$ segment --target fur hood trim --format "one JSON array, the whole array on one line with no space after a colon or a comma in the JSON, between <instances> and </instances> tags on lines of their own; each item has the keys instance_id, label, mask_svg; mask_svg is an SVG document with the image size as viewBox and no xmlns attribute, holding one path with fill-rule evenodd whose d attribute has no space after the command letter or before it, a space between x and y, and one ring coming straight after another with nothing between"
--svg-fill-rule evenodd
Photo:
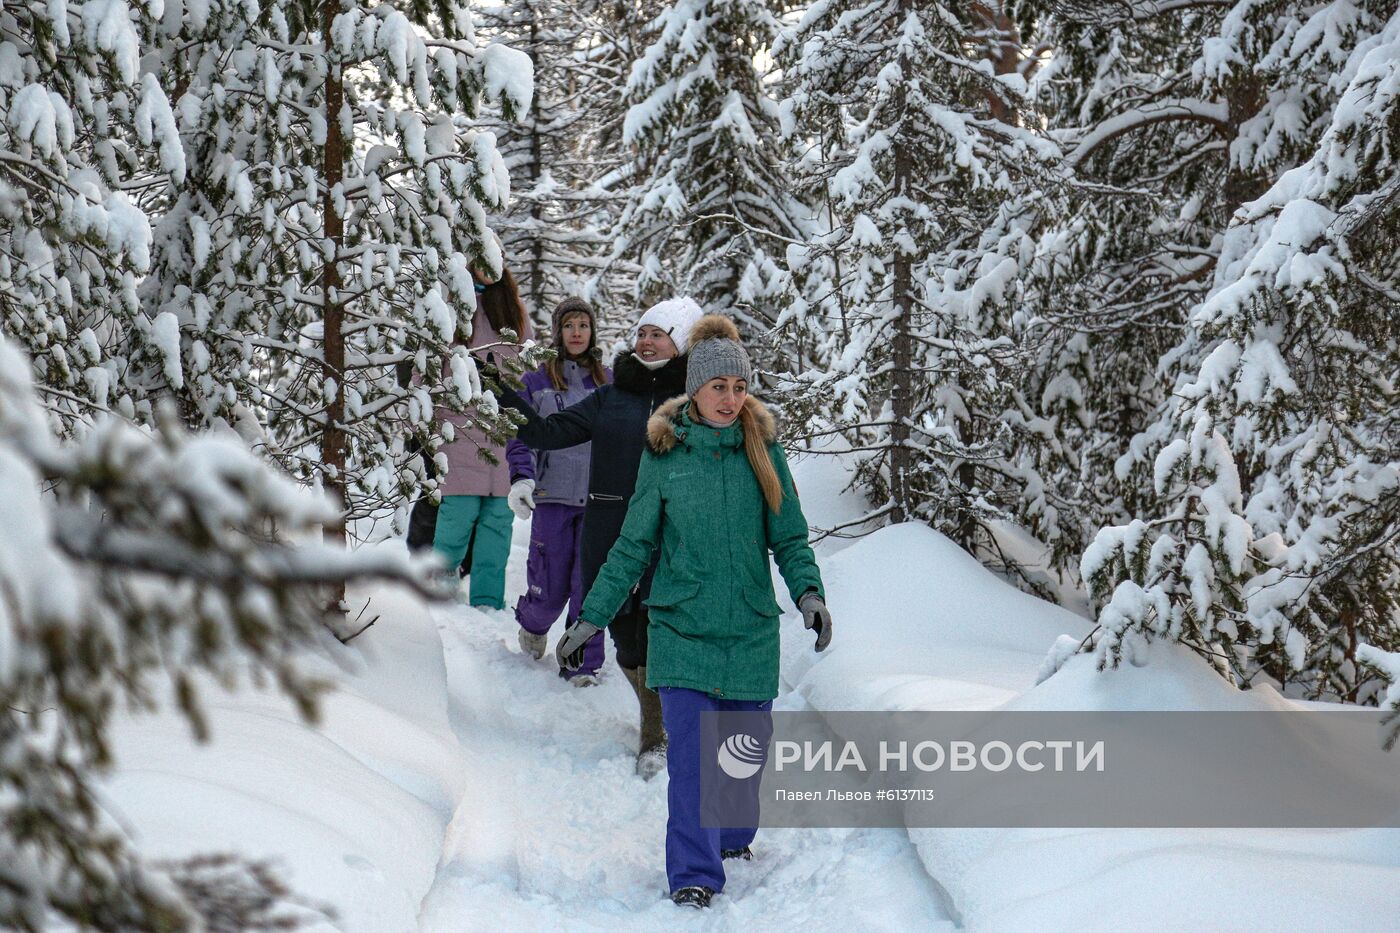
<instances>
[{"instance_id":1,"label":"fur hood trim","mask_svg":"<svg viewBox=\"0 0 1400 933\"><path fill-rule=\"evenodd\" d=\"M657 395L665 397L684 392L687 369L687 358L682 355L668 360L667 364L654 370L648 370L629 348L619 353L613 363L613 381L619 389L641 395Z\"/></svg>"},{"instance_id":2,"label":"fur hood trim","mask_svg":"<svg viewBox=\"0 0 1400 933\"><path fill-rule=\"evenodd\" d=\"M678 442L676 431L676 420L690 401L688 396L682 395L673 398L659 406L649 419L647 426L647 437L650 448L657 454L665 454L673 450ZM776 439L777 431L775 418L765 405L752 396L747 396L743 405L754 417L762 432L764 443L771 443Z\"/></svg>"}]
</instances>

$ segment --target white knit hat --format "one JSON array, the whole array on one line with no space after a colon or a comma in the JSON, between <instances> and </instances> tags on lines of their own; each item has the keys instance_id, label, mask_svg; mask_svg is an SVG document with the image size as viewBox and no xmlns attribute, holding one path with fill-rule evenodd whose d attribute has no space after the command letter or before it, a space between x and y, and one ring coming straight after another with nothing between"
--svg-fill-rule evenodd
<instances>
[{"instance_id":1,"label":"white knit hat","mask_svg":"<svg viewBox=\"0 0 1400 933\"><path fill-rule=\"evenodd\" d=\"M691 330L704 314L703 309L690 297L679 297L662 301L649 308L637 322L632 331L632 341L634 345L641 327L649 325L664 331L669 335L676 346L678 354L684 354L687 350Z\"/></svg>"}]
</instances>

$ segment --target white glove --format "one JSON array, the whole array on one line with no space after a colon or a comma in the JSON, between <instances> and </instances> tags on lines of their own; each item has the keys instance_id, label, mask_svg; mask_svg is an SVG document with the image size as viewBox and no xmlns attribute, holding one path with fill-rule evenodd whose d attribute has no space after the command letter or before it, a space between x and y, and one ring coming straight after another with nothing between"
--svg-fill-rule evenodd
<instances>
[{"instance_id":1,"label":"white glove","mask_svg":"<svg viewBox=\"0 0 1400 933\"><path fill-rule=\"evenodd\" d=\"M535 485L535 481L531 479L521 479L513 483L507 497L509 509L521 520L529 520L535 507L533 492Z\"/></svg>"}]
</instances>

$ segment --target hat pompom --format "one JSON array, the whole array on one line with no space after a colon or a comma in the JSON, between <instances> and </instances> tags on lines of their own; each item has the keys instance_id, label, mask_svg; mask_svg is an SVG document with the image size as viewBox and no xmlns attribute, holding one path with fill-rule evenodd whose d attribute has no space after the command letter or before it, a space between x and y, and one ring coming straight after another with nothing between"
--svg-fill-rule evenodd
<instances>
[{"instance_id":1,"label":"hat pompom","mask_svg":"<svg viewBox=\"0 0 1400 933\"><path fill-rule=\"evenodd\" d=\"M730 318L719 314L707 314L698 321L691 330L688 343L692 348L701 341L709 339L722 338L739 342L739 333L736 325Z\"/></svg>"}]
</instances>

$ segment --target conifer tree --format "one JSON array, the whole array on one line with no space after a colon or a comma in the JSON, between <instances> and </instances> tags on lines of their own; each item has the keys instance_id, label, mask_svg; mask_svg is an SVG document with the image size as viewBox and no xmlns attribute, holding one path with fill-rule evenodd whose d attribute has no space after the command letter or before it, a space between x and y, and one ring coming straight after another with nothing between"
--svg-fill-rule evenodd
<instances>
[{"instance_id":1,"label":"conifer tree","mask_svg":"<svg viewBox=\"0 0 1400 933\"><path fill-rule=\"evenodd\" d=\"M612 5L595 0L573 5L514 0L508 3L480 8L481 34L528 54L534 66L534 93L529 110L512 122L494 115L483 123L495 132L513 187L508 209L492 219L493 227L501 232L503 250L538 326L548 326L551 308L570 294L590 298L605 315L629 285L610 262L612 232L620 205L617 173L624 157L619 134L624 106L621 89L631 56Z\"/></svg>"},{"instance_id":2,"label":"conifer tree","mask_svg":"<svg viewBox=\"0 0 1400 933\"><path fill-rule=\"evenodd\" d=\"M162 930L203 928L213 922L254 929L285 921L285 889L272 869L233 858L198 858L174 865L153 865L136 852L96 797L94 780L112 764L110 734L115 712L176 703L197 737L208 737L200 692L214 681L230 689L273 683L311 717L324 684L301 668L304 652L327 642L326 592L350 579L387 579L425 590L428 570L389 550L353 552L315 541L312 532L338 515L334 503L303 490L259 459L233 435L191 437L172 418L152 432L114 415L96 415L73 440L54 435L48 393L35 393L28 359L1 336L0 340L0 596L0 928L49 930L57 920L92 929Z\"/></svg>"},{"instance_id":3,"label":"conifer tree","mask_svg":"<svg viewBox=\"0 0 1400 933\"><path fill-rule=\"evenodd\" d=\"M1064 145L1066 168L1075 175L1061 197L1041 206L1034 257L1022 265L1024 299L1044 329L1027 396L1048 425L1059 453L1047 467L1048 487L1078 520L1062 524L1057 557L1068 565L1102 525L1126 523L1151 495L1151 484L1139 476L1119 478L1114 466L1126 447L1155 416L1171 388L1156 376L1159 362L1178 345L1189 310L1206 295L1217 260L1221 234L1239 203L1263 191L1258 174L1228 160L1229 141L1251 114L1243 104L1258 92L1206 85L1197 72L1202 48L1216 32L1224 14L1220 4L1133 2L1100 4L1056 2L1020 4L1023 19L1046 13L1037 23L1041 40L1055 50L1033 88L1052 134Z\"/></svg>"},{"instance_id":4,"label":"conifer tree","mask_svg":"<svg viewBox=\"0 0 1400 933\"><path fill-rule=\"evenodd\" d=\"M199 702L201 681L274 683L310 716L322 685L299 668L299 653L327 638L327 594L355 578L384 578L422 589L425 571L390 552L353 553L306 540L314 530L342 519L336 505L298 488L229 435L188 436L162 402L185 382L186 353L177 316L141 305L141 286L159 282L149 211L167 211L190 180L190 160L169 98L193 107L186 91L207 75L181 54L199 48L214 63L253 10L244 3L169 4L99 0L71 5L60 1L0 8L0 489L0 607L0 927L43 930L57 921L100 929L187 929L220 922L250 927L285 924L278 900L288 893L268 867L221 856L156 867L137 855L94 797L93 777L111 764L108 731L116 709L154 707L168 690L199 737L208 734Z\"/></svg>"},{"instance_id":5,"label":"conifer tree","mask_svg":"<svg viewBox=\"0 0 1400 933\"><path fill-rule=\"evenodd\" d=\"M1054 145L1026 130L1025 77L1018 57L1002 75L986 59L990 31L987 10L893 0L814 4L780 41L778 53L789 89L783 110L786 131L806 149L799 178L820 208L824 230L788 255L802 295L792 314L823 336L818 355L830 375L807 377L831 392L823 420L845 432L857 450L869 451L859 477L879 494L872 517L927 521L990 561L1002 562L991 523L1008 516L1032 478L1014 457L1013 422L1006 418L1021 353L1010 316L1017 266L989 231L1052 165Z\"/></svg>"},{"instance_id":6,"label":"conifer tree","mask_svg":"<svg viewBox=\"0 0 1400 933\"><path fill-rule=\"evenodd\" d=\"M483 97L498 100L508 118L525 111L530 101L529 59L502 44L477 48L466 8L456 3L394 7L356 2L289 0L269 4L218 42L196 48L188 87L179 104L180 128L189 157L188 182L157 230L157 266L145 292L146 335L161 334L163 321L179 325L180 366L172 370L147 364L145 392L175 395L191 424L233 423L295 477L330 489L354 519L414 492L424 479L421 462L404 441L412 434L431 456L441 441L434 408L469 409L493 436L505 437L510 423L481 392L475 364L463 347L475 301L472 267L498 274L503 260L486 212L503 208L509 195L508 177L491 133L474 130L469 120ZM147 338L145 359L155 363L159 343Z\"/></svg>"},{"instance_id":7,"label":"conifer tree","mask_svg":"<svg viewBox=\"0 0 1400 933\"><path fill-rule=\"evenodd\" d=\"M1394 5L1304 4L1279 1L1218 10L1189 70L1197 88L1193 114L1215 108L1207 123L1225 143L1215 147L1216 185L1232 215L1201 262L1210 289L1190 310L1180 337L1158 366L1168 386L1158 417L1136 436L1116 468L1119 478L1146 491L1133 521L1103 529L1084 557L1084 574L1101 606L1093 645L1106 665L1145 640L1162 637L1188 644L1241 685L1264 676L1320 697L1374 698L1377 684L1355 662L1360 642L1393 651L1397 634L1394 623L1396 438L1392 375L1397 363L1395 230L1400 217L1389 194L1400 125L1393 92L1400 25ZM1106 139L1114 126L1150 124L1141 107L1086 139Z\"/></svg>"},{"instance_id":8,"label":"conifer tree","mask_svg":"<svg viewBox=\"0 0 1400 933\"><path fill-rule=\"evenodd\" d=\"M779 315L787 276L779 261L789 242L803 238L805 210L791 196L775 108L755 63L772 43L778 26L773 8L762 0L682 0L665 8L645 29L649 43L627 77L628 110L623 132L633 152L627 203L618 221L616 252L639 266L638 296L642 305L666 295L690 294L707 310L733 314L751 332L767 330Z\"/></svg>"},{"instance_id":9,"label":"conifer tree","mask_svg":"<svg viewBox=\"0 0 1400 933\"><path fill-rule=\"evenodd\" d=\"M126 387L126 335L138 313L137 286L151 264L151 229L147 218L130 195L162 174L178 182L184 176L184 157L165 92L151 73L142 73L142 55L165 35L158 3L99 0L72 7L61 1L45 4L9 4L0 10L0 233L0 332L26 350L47 410L67 433L97 412L113 408L135 417L143 399Z\"/></svg>"}]
</instances>

